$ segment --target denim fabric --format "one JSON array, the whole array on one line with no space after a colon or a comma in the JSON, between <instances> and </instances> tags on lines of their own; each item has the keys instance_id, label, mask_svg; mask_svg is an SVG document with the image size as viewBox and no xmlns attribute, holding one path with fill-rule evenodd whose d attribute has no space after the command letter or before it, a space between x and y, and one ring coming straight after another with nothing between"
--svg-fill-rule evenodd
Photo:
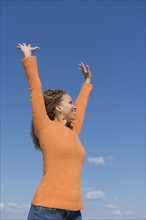
<instances>
[{"instance_id":1,"label":"denim fabric","mask_svg":"<svg viewBox=\"0 0 146 220\"><path fill-rule=\"evenodd\" d=\"M26 220L82 220L81 212L79 211L73 211L58 209L53 208L49 208L38 206L36 206L32 205L29 212L28 219Z\"/></svg>"}]
</instances>

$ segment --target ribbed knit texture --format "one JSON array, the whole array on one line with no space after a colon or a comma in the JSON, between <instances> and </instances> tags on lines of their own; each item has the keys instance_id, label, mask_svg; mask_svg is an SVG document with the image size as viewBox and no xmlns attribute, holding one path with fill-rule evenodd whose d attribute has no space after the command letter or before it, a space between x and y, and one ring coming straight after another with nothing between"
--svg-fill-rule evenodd
<instances>
[{"instance_id":1,"label":"ribbed knit texture","mask_svg":"<svg viewBox=\"0 0 146 220\"><path fill-rule=\"evenodd\" d=\"M41 146L41 150L43 155L44 167L44 173L41 181L37 189L31 204L35 205L52 208L56 208L70 210L74 211L83 209L83 204L81 192L81 177L82 167L85 156L85 151L78 137L81 130L82 125L85 111L89 95L92 88L92 85L88 83L83 83L81 90L77 99L75 103L76 107L76 118L71 124L71 128L67 127L63 125L59 122L50 120L46 113L41 83L39 78L37 64L37 59L34 55L30 57L27 57L22 60L23 65L27 76L30 88L30 93L32 109L32 114L34 122L36 136L38 137Z\"/></svg>"}]
</instances>

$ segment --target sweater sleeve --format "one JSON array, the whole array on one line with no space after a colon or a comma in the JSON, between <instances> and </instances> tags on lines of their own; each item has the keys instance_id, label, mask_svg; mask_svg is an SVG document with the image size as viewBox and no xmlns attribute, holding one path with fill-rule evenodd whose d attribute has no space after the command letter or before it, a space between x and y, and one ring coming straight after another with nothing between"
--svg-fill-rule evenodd
<instances>
[{"instance_id":1,"label":"sweater sleeve","mask_svg":"<svg viewBox=\"0 0 146 220\"><path fill-rule=\"evenodd\" d=\"M81 130L84 119L85 112L87 105L89 96L92 89L92 85L88 83L84 82L86 83L83 83L82 87L78 96L75 103L76 107L76 119L73 121L71 121L71 128L76 131L78 135L79 135L79 134Z\"/></svg>"},{"instance_id":2,"label":"sweater sleeve","mask_svg":"<svg viewBox=\"0 0 146 220\"><path fill-rule=\"evenodd\" d=\"M30 97L32 109L32 114L36 136L38 136L40 131L40 129L41 131L48 120L49 122L49 118L47 115L45 107L43 94L42 87L38 72L37 62L37 58L35 56L32 56L28 57L24 57L26 58L22 59L22 63L27 76L30 89Z\"/></svg>"}]
</instances>

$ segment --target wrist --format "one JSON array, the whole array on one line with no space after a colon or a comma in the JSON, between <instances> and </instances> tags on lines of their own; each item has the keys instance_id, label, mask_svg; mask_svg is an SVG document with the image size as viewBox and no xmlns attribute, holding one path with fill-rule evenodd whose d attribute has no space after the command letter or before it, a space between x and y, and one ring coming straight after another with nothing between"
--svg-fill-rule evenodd
<instances>
[{"instance_id":1,"label":"wrist","mask_svg":"<svg viewBox=\"0 0 146 220\"><path fill-rule=\"evenodd\" d=\"M23 54L25 55L23 56L27 57L31 56L31 52L28 52Z\"/></svg>"},{"instance_id":2,"label":"wrist","mask_svg":"<svg viewBox=\"0 0 146 220\"><path fill-rule=\"evenodd\" d=\"M88 76L85 81L86 83L90 83L91 81L91 80Z\"/></svg>"}]
</instances>

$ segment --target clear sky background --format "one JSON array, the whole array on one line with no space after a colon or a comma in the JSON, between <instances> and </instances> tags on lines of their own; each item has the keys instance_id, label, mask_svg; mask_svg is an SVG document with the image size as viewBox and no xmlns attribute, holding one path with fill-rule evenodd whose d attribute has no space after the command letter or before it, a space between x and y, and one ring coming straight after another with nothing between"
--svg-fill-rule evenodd
<instances>
[{"instance_id":1,"label":"clear sky background","mask_svg":"<svg viewBox=\"0 0 146 220\"><path fill-rule=\"evenodd\" d=\"M86 150L86 158L83 169L82 180L82 190L85 208L82 212L84 219L124 219L145 219L145 125L144 117L145 109L145 80L145 0L129 1L80 1L12 1L2 0L1 5L1 128L1 199L1 219L26 219L31 200L42 176L42 154L34 149L30 136L31 110L28 83L21 62L23 55L16 47L16 43L30 43L34 46L40 46L41 50L34 52L38 59L39 71L44 90L51 88L61 88L70 94L74 101L77 96L84 79L78 68L79 62L89 63L92 73L93 90L91 94L80 139Z\"/></svg>"}]
</instances>

